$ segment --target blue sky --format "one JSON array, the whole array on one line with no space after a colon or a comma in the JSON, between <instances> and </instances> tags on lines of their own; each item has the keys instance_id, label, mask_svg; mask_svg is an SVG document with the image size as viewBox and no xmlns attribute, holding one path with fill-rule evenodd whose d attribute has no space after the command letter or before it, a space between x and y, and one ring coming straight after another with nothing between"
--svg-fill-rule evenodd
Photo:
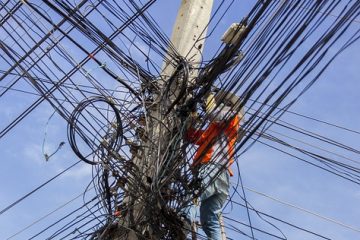
<instances>
[{"instance_id":1,"label":"blue sky","mask_svg":"<svg viewBox=\"0 0 360 240\"><path fill-rule=\"evenodd\" d=\"M360 210L358 206L360 199L360 190L358 185L342 179L261 144L257 143L249 150L240 156L238 160L244 184L248 188L302 208L353 227L359 230ZM48 103L44 102L8 134L0 140L0 147L2 163L0 178L0 209L4 208L78 160L67 142L66 123L56 114L47 122L54 110ZM360 42L357 42L338 57L310 90L305 93L290 110L295 112L354 130L360 131L359 93L360 85L359 79L360 71L358 67L360 47ZM91 180L91 167L82 162L75 167L0 216L0 238L5 239L82 193ZM355 231L280 203L246 189L246 195L249 203L258 210L272 215L333 239L359 239L360 232ZM291 123L310 131L316 132L359 150L359 134L353 133L300 117L290 113L285 113L281 120ZM0 98L0 125L2 129L6 125L37 97L31 95L12 91ZM204 56L212 56L214 50L220 43L220 36L231 23L239 21L255 1L235 1L229 13L219 24L206 44ZM161 0L152 6L150 11L164 31L169 37L180 1L169 1ZM84 200L80 197L50 216L34 225L12 239L26 239L39 231L62 215L81 205ZM328 145L324 145L299 136L289 135L312 144L356 161L353 165L358 167L360 160L359 155L338 149L333 149ZM279 227L290 240L320 239L295 229L272 221ZM227 215L245 223L249 220L243 208L235 207L225 211ZM279 232L254 214L250 214L254 226L270 231L280 236ZM62 141L66 142L65 146L48 161L43 158L42 148L45 131L47 132L45 148L46 153L52 153ZM88 64L87 68L96 78L104 76L100 69ZM360 26L359 22L353 22L351 27L357 31ZM28 85L20 84L15 87L21 89L29 89ZM269 239L259 233L254 234L260 239ZM336 160L344 162L348 160L335 156ZM106 86L115 87L116 83L108 82ZM240 229L249 234L249 230L238 225ZM275 132L280 131L275 126L270 129ZM95 193L90 191L89 198ZM5 81L0 86L7 86Z\"/></svg>"}]
</instances>

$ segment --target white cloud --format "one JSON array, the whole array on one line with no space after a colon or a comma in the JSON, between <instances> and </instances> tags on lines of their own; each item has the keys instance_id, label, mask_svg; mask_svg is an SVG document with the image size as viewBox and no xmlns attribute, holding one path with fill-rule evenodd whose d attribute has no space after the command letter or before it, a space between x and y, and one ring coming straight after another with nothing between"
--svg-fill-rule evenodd
<instances>
[{"instance_id":1,"label":"white cloud","mask_svg":"<svg viewBox=\"0 0 360 240\"><path fill-rule=\"evenodd\" d=\"M354 193L354 197L359 200L360 200L360 191Z\"/></svg>"},{"instance_id":2,"label":"white cloud","mask_svg":"<svg viewBox=\"0 0 360 240\"><path fill-rule=\"evenodd\" d=\"M23 154L25 158L28 161L30 161L39 165L43 164L45 161L45 159L42 153L42 147L41 145L32 143L25 146L23 150Z\"/></svg>"},{"instance_id":3,"label":"white cloud","mask_svg":"<svg viewBox=\"0 0 360 240\"><path fill-rule=\"evenodd\" d=\"M84 163L80 163L79 166L76 167L71 169L72 170L67 171L64 176L66 177L73 178L77 179L88 178L91 176L92 172L92 166L88 164Z\"/></svg>"},{"instance_id":4,"label":"white cloud","mask_svg":"<svg viewBox=\"0 0 360 240\"><path fill-rule=\"evenodd\" d=\"M0 114L2 121L7 122L11 120L12 118L13 112L12 108L4 106L0 107Z\"/></svg>"}]
</instances>

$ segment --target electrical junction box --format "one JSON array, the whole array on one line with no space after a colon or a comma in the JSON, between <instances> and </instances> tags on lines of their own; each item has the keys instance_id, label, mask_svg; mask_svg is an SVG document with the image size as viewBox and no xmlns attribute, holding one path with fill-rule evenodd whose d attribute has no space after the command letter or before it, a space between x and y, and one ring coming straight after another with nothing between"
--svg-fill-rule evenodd
<instances>
[{"instance_id":1,"label":"electrical junction box","mask_svg":"<svg viewBox=\"0 0 360 240\"><path fill-rule=\"evenodd\" d=\"M221 41L227 44L231 44L234 45L239 38L243 31L245 30L246 26L242 24L238 23L233 23L226 31L223 35L221 39Z\"/></svg>"}]
</instances>

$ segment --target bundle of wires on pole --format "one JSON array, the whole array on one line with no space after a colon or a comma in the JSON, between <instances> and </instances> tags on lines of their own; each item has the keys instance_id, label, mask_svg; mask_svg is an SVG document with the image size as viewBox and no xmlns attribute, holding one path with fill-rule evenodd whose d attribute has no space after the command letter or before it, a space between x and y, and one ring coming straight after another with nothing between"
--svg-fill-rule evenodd
<instances>
[{"instance_id":1,"label":"bundle of wires on pole","mask_svg":"<svg viewBox=\"0 0 360 240\"><path fill-rule=\"evenodd\" d=\"M135 235L140 239L187 239L183 210L201 196L206 188L194 172L195 147L185 138L190 127L201 129L207 128L214 112L222 111L228 92L238 96L229 112L244 116L232 156L239 162L239 156L256 144L262 144L331 174L356 184L360 184L360 168L345 155L349 153L360 154L358 150L339 141L299 127L280 118L312 87L337 56L359 39L359 31L354 31L348 26L360 14L360 2L355 0L339 1L256 1L246 16L237 16L240 33L220 44L211 56L205 55L197 66L185 57L179 55L169 39L151 14L151 8L155 6L156 0L142 1L83 1L8 1L0 6L3 15L0 24L5 37L0 40L1 81L0 100L14 90L32 96L28 106L23 109L0 129L0 139L4 139L37 107L46 101L67 126L67 142L81 164L88 164L93 169L88 189L93 189L95 197L90 199L88 191L84 195L84 204L53 222L29 239L120 239ZM248 211L248 222L238 223L236 217L225 215L225 227L234 235L257 239L256 234L273 239L288 239L274 223L282 220L272 216L262 219L266 214L258 211L247 202L245 194L239 190L241 174L234 163L233 170L238 185L227 201ZM218 3L209 24L209 39L235 2L226 0ZM344 151L342 155L301 143L284 134L282 130L306 137L314 141ZM213 93L218 103L212 113L205 111L206 98ZM46 183L2 210L0 215L8 211L48 184ZM255 212L268 227L253 226L249 211ZM162 74L162 61L167 61L175 69L169 77ZM328 22L326 14L337 8L342 9L338 17ZM329 239L321 234L296 226L297 231L303 231L323 239ZM219 175L220 171L212 174L210 183ZM278 126L279 132L272 130L270 126ZM341 45L335 53L330 48ZM193 112L197 112L196 122L192 116ZM206 238L199 232L198 239ZM346 161L336 160L339 156Z\"/></svg>"}]
</instances>

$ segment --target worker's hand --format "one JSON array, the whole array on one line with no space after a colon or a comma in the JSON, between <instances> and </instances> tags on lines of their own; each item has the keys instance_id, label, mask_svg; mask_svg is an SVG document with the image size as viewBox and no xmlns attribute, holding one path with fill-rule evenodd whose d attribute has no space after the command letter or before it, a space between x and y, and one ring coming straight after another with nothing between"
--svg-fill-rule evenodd
<instances>
[{"instance_id":1,"label":"worker's hand","mask_svg":"<svg viewBox=\"0 0 360 240\"><path fill-rule=\"evenodd\" d=\"M189 116L190 120L189 119L189 124L192 124L188 127L193 127L193 128L200 122L200 118L199 114L195 111L196 112L191 112Z\"/></svg>"},{"instance_id":2,"label":"worker's hand","mask_svg":"<svg viewBox=\"0 0 360 240\"><path fill-rule=\"evenodd\" d=\"M190 113L190 117L193 119L197 119L199 116L197 112L195 111Z\"/></svg>"}]
</instances>

